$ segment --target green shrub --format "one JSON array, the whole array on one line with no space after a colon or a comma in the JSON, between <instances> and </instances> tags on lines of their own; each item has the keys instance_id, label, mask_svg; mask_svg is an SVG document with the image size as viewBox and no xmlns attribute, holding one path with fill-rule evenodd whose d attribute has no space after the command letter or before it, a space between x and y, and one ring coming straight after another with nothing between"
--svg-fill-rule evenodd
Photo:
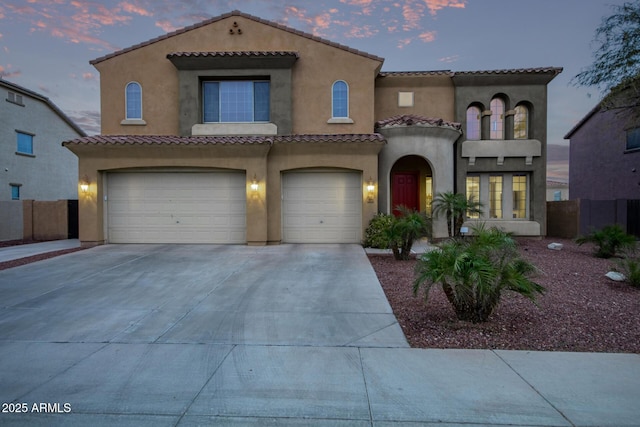
<instances>
[{"instance_id":1,"label":"green shrub","mask_svg":"<svg viewBox=\"0 0 640 427\"><path fill-rule=\"evenodd\" d=\"M394 216L389 214L377 213L371 220L365 232L365 237L364 246L373 248L386 249L390 248L388 237L389 230L394 220Z\"/></svg>"},{"instance_id":2,"label":"green shrub","mask_svg":"<svg viewBox=\"0 0 640 427\"><path fill-rule=\"evenodd\" d=\"M544 288L527 277L535 271L535 267L519 255L516 244L511 235L503 231L495 229L488 230L482 225L473 228L473 236L462 239L452 239L442 244L439 249L424 254L419 260L416 266L416 277L413 288L414 295L423 287L426 301L430 291L434 285L441 285L446 296L453 307L458 319L475 323L486 322L499 304L503 291L514 291L534 301L536 294L544 293Z\"/></svg>"},{"instance_id":3,"label":"green shrub","mask_svg":"<svg viewBox=\"0 0 640 427\"><path fill-rule=\"evenodd\" d=\"M394 218L388 232L387 236L390 247L396 260L406 260L410 259L411 249L415 240L424 237L431 237L432 225L431 219L426 213L408 209L403 206L396 207L400 212L400 216Z\"/></svg>"},{"instance_id":4,"label":"green shrub","mask_svg":"<svg viewBox=\"0 0 640 427\"><path fill-rule=\"evenodd\" d=\"M579 237L576 241L579 245L586 243L592 243L596 245L595 256L601 258L610 258L617 255L619 251L627 249L635 245L636 240L634 236L627 234L618 224L606 226L600 230L593 230L588 235Z\"/></svg>"},{"instance_id":5,"label":"green shrub","mask_svg":"<svg viewBox=\"0 0 640 427\"><path fill-rule=\"evenodd\" d=\"M635 287L640 287L640 253L638 250L637 245L633 245L635 246L623 252L623 258L617 263L620 270L625 276L625 280Z\"/></svg>"}]
</instances>

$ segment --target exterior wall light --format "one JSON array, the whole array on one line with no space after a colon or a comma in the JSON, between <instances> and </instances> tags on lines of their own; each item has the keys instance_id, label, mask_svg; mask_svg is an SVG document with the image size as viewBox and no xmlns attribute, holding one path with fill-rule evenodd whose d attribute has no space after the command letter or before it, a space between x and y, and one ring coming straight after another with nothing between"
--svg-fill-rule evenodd
<instances>
[{"instance_id":1,"label":"exterior wall light","mask_svg":"<svg viewBox=\"0 0 640 427\"><path fill-rule=\"evenodd\" d=\"M257 192L259 188L258 182L255 173L252 182L250 186L252 191Z\"/></svg>"},{"instance_id":2,"label":"exterior wall light","mask_svg":"<svg viewBox=\"0 0 640 427\"><path fill-rule=\"evenodd\" d=\"M373 203L374 201L375 184L373 182L371 176L370 178L367 185L367 193L368 191L367 198L367 202L369 203Z\"/></svg>"},{"instance_id":3,"label":"exterior wall light","mask_svg":"<svg viewBox=\"0 0 640 427\"><path fill-rule=\"evenodd\" d=\"M85 177L82 178L80 182L80 188L83 193L87 193L89 188L90 184L89 178L85 176Z\"/></svg>"}]
</instances>

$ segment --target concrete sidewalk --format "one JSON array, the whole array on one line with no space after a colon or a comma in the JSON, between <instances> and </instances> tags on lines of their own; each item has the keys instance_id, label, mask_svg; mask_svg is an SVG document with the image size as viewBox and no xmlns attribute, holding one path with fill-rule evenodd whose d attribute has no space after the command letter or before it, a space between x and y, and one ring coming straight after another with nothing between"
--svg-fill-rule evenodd
<instances>
[{"instance_id":1,"label":"concrete sidewalk","mask_svg":"<svg viewBox=\"0 0 640 427\"><path fill-rule=\"evenodd\" d=\"M12 246L0 248L0 262L9 261L49 252L80 247L80 241L77 239L70 239L66 240L60 240Z\"/></svg>"},{"instance_id":2,"label":"concrete sidewalk","mask_svg":"<svg viewBox=\"0 0 640 427\"><path fill-rule=\"evenodd\" d=\"M0 272L0 399L7 411L0 413L0 425L85 426L195 426L200 425L243 426L434 426L640 426L640 355L514 351L413 349L409 348L362 248L355 245L287 245L262 247L194 245L106 245Z\"/></svg>"}]
</instances>

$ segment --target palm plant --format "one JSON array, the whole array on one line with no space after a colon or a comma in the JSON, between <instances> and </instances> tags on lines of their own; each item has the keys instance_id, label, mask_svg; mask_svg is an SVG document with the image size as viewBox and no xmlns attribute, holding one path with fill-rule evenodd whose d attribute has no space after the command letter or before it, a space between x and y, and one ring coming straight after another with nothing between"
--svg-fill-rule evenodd
<instances>
[{"instance_id":1,"label":"palm plant","mask_svg":"<svg viewBox=\"0 0 640 427\"><path fill-rule=\"evenodd\" d=\"M442 244L440 249L425 253L419 260L416 267L416 277L413 288L414 295L423 287L426 301L433 285L441 285L448 300L453 307L458 319L475 323L486 322L497 306L504 291L514 291L534 301L536 294L544 293L544 288L528 278L536 269L532 264L520 257L515 242L509 233L495 229L488 230L483 225L473 228L473 238L463 240L455 238Z\"/></svg>"},{"instance_id":2,"label":"palm plant","mask_svg":"<svg viewBox=\"0 0 640 427\"><path fill-rule=\"evenodd\" d=\"M464 216L474 214L482 214L482 204L472 196L467 199L462 193L444 192L437 194L433 201L432 208L432 212L434 216L438 216L445 214L447 222L448 235L451 237L459 236L461 227L464 222Z\"/></svg>"},{"instance_id":3,"label":"palm plant","mask_svg":"<svg viewBox=\"0 0 640 427\"><path fill-rule=\"evenodd\" d=\"M580 245L587 243L592 243L596 245L594 256L601 258L610 258L617 255L620 250L630 249L636 244L636 240L635 236L627 234L618 224L604 226L601 230L593 230L585 236L580 237L575 241Z\"/></svg>"},{"instance_id":4,"label":"palm plant","mask_svg":"<svg viewBox=\"0 0 640 427\"><path fill-rule=\"evenodd\" d=\"M431 233L431 219L426 213L408 209L404 206L398 206L396 209L400 211L400 215L394 219L387 230L387 240L396 260L409 260L411 249L415 240L422 237L430 237Z\"/></svg>"}]
</instances>

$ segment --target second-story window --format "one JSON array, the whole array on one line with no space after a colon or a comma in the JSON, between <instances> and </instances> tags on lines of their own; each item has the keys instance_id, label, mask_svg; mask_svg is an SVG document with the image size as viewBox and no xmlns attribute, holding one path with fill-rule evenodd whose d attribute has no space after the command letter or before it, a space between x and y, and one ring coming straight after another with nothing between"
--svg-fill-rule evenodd
<instances>
[{"instance_id":1,"label":"second-story window","mask_svg":"<svg viewBox=\"0 0 640 427\"><path fill-rule=\"evenodd\" d=\"M481 113L480 109L476 106L472 106L467 109L466 121L466 125L467 131L466 138L469 140L481 140Z\"/></svg>"},{"instance_id":2,"label":"second-story window","mask_svg":"<svg viewBox=\"0 0 640 427\"><path fill-rule=\"evenodd\" d=\"M332 90L332 118L345 118L349 117L349 111L348 107L349 99L349 91L347 83L344 81L340 80L333 83Z\"/></svg>"},{"instance_id":3,"label":"second-story window","mask_svg":"<svg viewBox=\"0 0 640 427\"><path fill-rule=\"evenodd\" d=\"M205 81L202 86L203 92L203 123L230 122L268 122L270 118L270 81L252 81Z\"/></svg>"},{"instance_id":4,"label":"second-story window","mask_svg":"<svg viewBox=\"0 0 640 427\"><path fill-rule=\"evenodd\" d=\"M22 154L26 154L33 155L33 135L18 131L17 132L17 152Z\"/></svg>"},{"instance_id":5,"label":"second-story window","mask_svg":"<svg viewBox=\"0 0 640 427\"><path fill-rule=\"evenodd\" d=\"M503 100L499 98L493 98L490 104L491 115L490 118L490 139L504 139L504 122L505 104Z\"/></svg>"},{"instance_id":6,"label":"second-story window","mask_svg":"<svg viewBox=\"0 0 640 427\"><path fill-rule=\"evenodd\" d=\"M126 113L126 120L142 120L142 90L140 84L136 82L131 82L127 84L125 93Z\"/></svg>"},{"instance_id":7,"label":"second-story window","mask_svg":"<svg viewBox=\"0 0 640 427\"><path fill-rule=\"evenodd\" d=\"M525 139L529 138L529 112L527 107L523 105L519 105L515 107L514 124L514 139Z\"/></svg>"}]
</instances>

